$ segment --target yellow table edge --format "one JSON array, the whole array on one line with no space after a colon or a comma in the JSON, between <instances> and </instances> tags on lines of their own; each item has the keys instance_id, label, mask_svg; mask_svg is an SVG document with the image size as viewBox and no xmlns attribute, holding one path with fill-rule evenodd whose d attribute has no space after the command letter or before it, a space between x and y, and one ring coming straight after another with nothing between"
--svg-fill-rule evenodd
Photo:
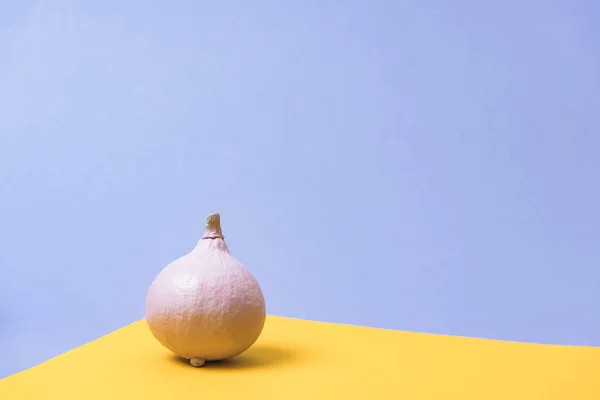
<instances>
[{"instance_id":1,"label":"yellow table edge","mask_svg":"<svg viewBox=\"0 0 600 400\"><path fill-rule=\"evenodd\" d=\"M46 398L69 399L167 399L198 394L212 399L251 398L270 399L323 398L444 399L528 399L600 400L600 348L515 342L393 330L290 318L270 315L267 319L263 333L255 345L244 354L228 362L208 364L200 369L193 368L167 351L151 336L144 320L137 321L31 368L0 380L0 399L13 400Z\"/></svg>"}]
</instances>

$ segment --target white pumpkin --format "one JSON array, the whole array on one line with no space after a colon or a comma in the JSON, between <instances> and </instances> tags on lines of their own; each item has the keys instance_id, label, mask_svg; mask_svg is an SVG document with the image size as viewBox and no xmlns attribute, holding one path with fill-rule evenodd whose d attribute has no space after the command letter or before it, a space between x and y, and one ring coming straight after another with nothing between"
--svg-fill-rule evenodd
<instances>
[{"instance_id":1,"label":"white pumpkin","mask_svg":"<svg viewBox=\"0 0 600 400\"><path fill-rule=\"evenodd\" d=\"M146 320L150 330L156 339L165 347L174 353L189 360L192 365L201 366L207 361L228 359L237 356L253 345L262 332L266 317L265 301L259 284L250 272L230 254L221 230L219 214L210 214L207 219L204 235L192 251L169 264L157 275L148 291L146 302Z\"/></svg>"}]
</instances>

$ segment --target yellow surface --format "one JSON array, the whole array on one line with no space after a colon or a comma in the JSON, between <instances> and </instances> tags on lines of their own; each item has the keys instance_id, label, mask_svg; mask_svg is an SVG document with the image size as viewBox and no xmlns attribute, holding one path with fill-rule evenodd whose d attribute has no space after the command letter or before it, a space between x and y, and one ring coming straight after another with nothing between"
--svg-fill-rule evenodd
<instances>
[{"instance_id":1,"label":"yellow surface","mask_svg":"<svg viewBox=\"0 0 600 400\"><path fill-rule=\"evenodd\" d=\"M229 362L213 363L197 369L181 361L159 345L148 331L144 321L140 321L21 373L0 380L0 400L38 399L88 400L99 399L289 399L475 399L479 400L554 399L575 400L600 399L600 348L549 346L402 332L273 317L268 317L264 332L258 342L244 354Z\"/></svg>"}]
</instances>

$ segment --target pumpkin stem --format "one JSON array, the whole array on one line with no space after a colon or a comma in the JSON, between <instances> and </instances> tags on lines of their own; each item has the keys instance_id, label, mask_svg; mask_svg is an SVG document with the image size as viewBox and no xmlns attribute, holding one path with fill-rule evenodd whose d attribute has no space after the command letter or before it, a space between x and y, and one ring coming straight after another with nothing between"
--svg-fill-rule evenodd
<instances>
[{"instance_id":1,"label":"pumpkin stem","mask_svg":"<svg viewBox=\"0 0 600 400\"><path fill-rule=\"evenodd\" d=\"M221 228L220 221L220 215L217 213L213 213L208 216L206 220L206 226L204 234L203 233L202 239L215 239L217 238L224 239Z\"/></svg>"}]
</instances>

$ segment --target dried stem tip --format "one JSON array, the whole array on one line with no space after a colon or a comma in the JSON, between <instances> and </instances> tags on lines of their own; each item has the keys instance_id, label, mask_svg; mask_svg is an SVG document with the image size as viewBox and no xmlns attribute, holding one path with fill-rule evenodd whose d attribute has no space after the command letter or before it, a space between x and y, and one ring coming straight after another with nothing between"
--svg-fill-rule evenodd
<instances>
[{"instance_id":1,"label":"dried stem tip","mask_svg":"<svg viewBox=\"0 0 600 400\"><path fill-rule=\"evenodd\" d=\"M193 358L191 359L190 360L190 364L195 367L201 367L205 364L205 360L203 359L197 358Z\"/></svg>"},{"instance_id":2,"label":"dried stem tip","mask_svg":"<svg viewBox=\"0 0 600 400\"><path fill-rule=\"evenodd\" d=\"M212 239L219 238L224 239L221 228L220 221L220 215L217 213L213 213L208 216L206 220L206 226L204 234L202 239Z\"/></svg>"}]
</instances>

